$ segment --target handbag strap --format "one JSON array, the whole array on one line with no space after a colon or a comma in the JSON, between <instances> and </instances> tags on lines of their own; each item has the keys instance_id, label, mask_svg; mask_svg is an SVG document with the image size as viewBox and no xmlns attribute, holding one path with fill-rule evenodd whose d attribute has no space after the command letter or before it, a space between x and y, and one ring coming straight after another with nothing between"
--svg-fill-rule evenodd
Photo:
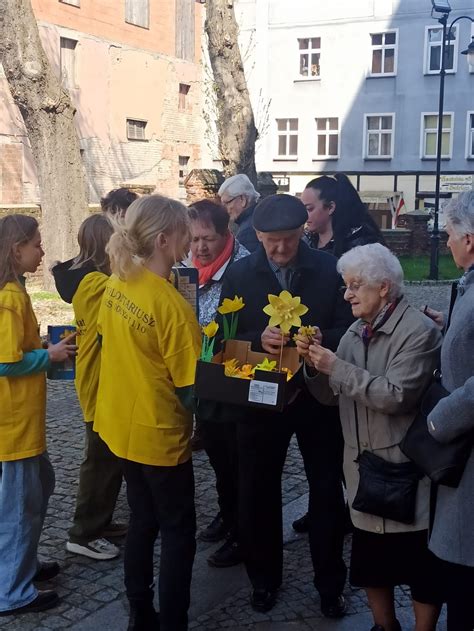
<instances>
[{"instance_id":1,"label":"handbag strap","mask_svg":"<svg viewBox=\"0 0 474 631\"><path fill-rule=\"evenodd\" d=\"M452 313L457 296L459 283L460 282L456 281L452 283L451 288L450 302L449 306L448 315L446 326L444 332L446 333L450 325Z\"/></svg>"},{"instance_id":2,"label":"handbag strap","mask_svg":"<svg viewBox=\"0 0 474 631\"><path fill-rule=\"evenodd\" d=\"M359 459L361 454L360 448L359 427L359 423L357 406L355 400L353 403L354 407L354 411L356 428L356 432L357 444L358 454L356 459L355 462L358 462Z\"/></svg>"}]
</instances>

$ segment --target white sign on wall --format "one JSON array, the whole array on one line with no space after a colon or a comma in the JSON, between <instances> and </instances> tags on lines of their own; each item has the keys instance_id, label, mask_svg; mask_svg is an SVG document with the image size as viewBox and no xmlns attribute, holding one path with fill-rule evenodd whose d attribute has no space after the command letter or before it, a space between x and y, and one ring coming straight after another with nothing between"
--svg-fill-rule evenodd
<instances>
[{"instance_id":1,"label":"white sign on wall","mask_svg":"<svg viewBox=\"0 0 474 631\"><path fill-rule=\"evenodd\" d=\"M453 175L440 175L440 190L443 192L459 193L462 192L472 190L474 182L472 175Z\"/></svg>"}]
</instances>

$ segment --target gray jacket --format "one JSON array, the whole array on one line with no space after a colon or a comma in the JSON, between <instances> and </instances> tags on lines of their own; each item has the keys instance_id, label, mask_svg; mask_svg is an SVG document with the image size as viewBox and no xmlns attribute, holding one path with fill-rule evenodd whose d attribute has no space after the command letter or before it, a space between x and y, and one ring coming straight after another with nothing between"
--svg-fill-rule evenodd
<instances>
[{"instance_id":1,"label":"gray jacket","mask_svg":"<svg viewBox=\"0 0 474 631\"><path fill-rule=\"evenodd\" d=\"M338 400L345 444L344 465L349 507L351 506L359 483L358 467L355 461L358 454L358 446L355 417L355 406L359 422L360 451L368 450L390 462L398 463L408 461L398 446L417 413L420 401L438 363L441 334L432 321L402 298L391 316L376 333L369 346L366 360L364 346L361 335L362 325L360 320L356 321L342 338L336 353L337 357L331 378L321 375L306 379L310 391L323 404L333 404ZM420 530L428 528L429 503L429 480L423 477L418 486L415 523L408 525L351 509L351 518L356 528L380 534Z\"/></svg>"},{"instance_id":2,"label":"gray jacket","mask_svg":"<svg viewBox=\"0 0 474 631\"><path fill-rule=\"evenodd\" d=\"M442 384L451 394L440 401L428 417L428 426L432 436L441 442L448 442L454 438L468 432L474 433L474 269L466 274L464 285L458 288L458 295L453 311L450 325L443 342L441 356ZM439 485L438 490L434 522L429 547L439 558L454 563L474 567L474 450L473 450L457 489Z\"/></svg>"}]
</instances>

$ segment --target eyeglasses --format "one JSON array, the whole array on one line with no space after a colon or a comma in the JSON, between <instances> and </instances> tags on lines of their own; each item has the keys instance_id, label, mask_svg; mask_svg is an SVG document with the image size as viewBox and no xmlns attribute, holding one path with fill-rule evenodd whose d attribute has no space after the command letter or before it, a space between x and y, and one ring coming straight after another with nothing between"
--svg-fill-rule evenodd
<instances>
[{"instance_id":1,"label":"eyeglasses","mask_svg":"<svg viewBox=\"0 0 474 631\"><path fill-rule=\"evenodd\" d=\"M241 195L238 195L230 199L225 201L221 200L223 205L226 206L227 206L240 196Z\"/></svg>"},{"instance_id":2,"label":"eyeglasses","mask_svg":"<svg viewBox=\"0 0 474 631\"><path fill-rule=\"evenodd\" d=\"M360 288L366 284L367 283L359 282L353 282L348 285L342 285L339 290L343 293L344 293L349 290L352 293L357 293L360 289Z\"/></svg>"}]
</instances>

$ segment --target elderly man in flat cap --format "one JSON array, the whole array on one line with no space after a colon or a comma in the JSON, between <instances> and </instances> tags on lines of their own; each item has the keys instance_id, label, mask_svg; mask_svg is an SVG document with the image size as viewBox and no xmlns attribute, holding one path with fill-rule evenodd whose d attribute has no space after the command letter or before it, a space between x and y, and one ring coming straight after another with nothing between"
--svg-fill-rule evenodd
<instances>
[{"instance_id":1,"label":"elderly man in flat cap","mask_svg":"<svg viewBox=\"0 0 474 631\"><path fill-rule=\"evenodd\" d=\"M253 252L257 248L259 244L253 224L253 214L260 195L255 189L249 178L244 174L237 174L226 179L219 189L218 193L222 204L226 209L236 228L235 236L238 240L249 252Z\"/></svg>"},{"instance_id":2,"label":"elderly man in flat cap","mask_svg":"<svg viewBox=\"0 0 474 631\"><path fill-rule=\"evenodd\" d=\"M309 536L311 553L315 574L314 583L320 595L322 613L328 617L339 617L345 614L345 602L342 593L346 575L346 568L342 557L344 530L344 502L341 482L342 470L343 441L337 410L320 405L307 392L302 383L300 394L282 413L254 408L242 408L242 419L237 426L239 474L239 539L249 577L253 587L251 603L255 610L263 612L272 608L282 581L283 551L281 478L290 439L295 433L302 454L310 490L309 507L310 521ZM310 249L301 239L308 213L301 201L289 195L274 195L266 198L257 205L253 221L260 247L249 256L234 263L227 273L220 298L243 297L245 308L239 313L237 338L251 341L253 349L277 356L281 342L281 330L268 326L268 317L262 310L268 303L268 294L279 294L284 288L300 298L310 311L302 317L303 325L316 325L321 329L323 345L335 350L341 337L353 320L350 310L340 291L342 282L336 271L336 259L329 254ZM284 343L291 343L287 335Z\"/></svg>"}]
</instances>

